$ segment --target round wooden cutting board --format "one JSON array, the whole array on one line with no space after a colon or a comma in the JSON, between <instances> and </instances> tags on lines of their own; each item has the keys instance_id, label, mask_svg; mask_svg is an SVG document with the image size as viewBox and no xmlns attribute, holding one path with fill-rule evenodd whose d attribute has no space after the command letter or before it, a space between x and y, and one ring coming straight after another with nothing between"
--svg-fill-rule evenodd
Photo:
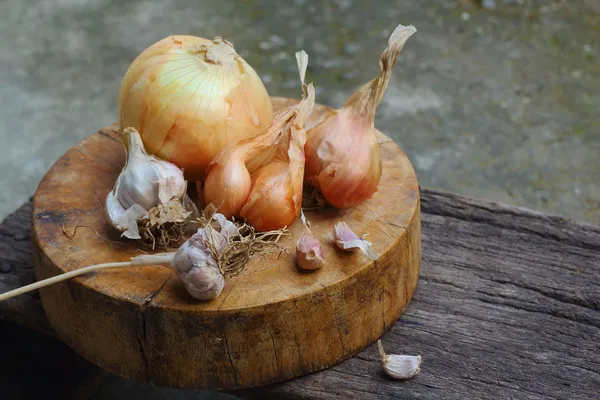
<instances>
[{"instance_id":1,"label":"round wooden cutting board","mask_svg":"<svg viewBox=\"0 0 600 400\"><path fill-rule=\"evenodd\" d=\"M299 220L290 229L292 235L282 240L291 253L256 259L239 277L228 279L221 295L210 302L198 302L188 295L174 273L165 266L150 266L100 271L41 289L40 293L45 311L58 336L86 359L111 372L136 380L149 381L161 386L232 390L282 381L327 368L350 357L374 342L398 319L410 300L418 280L421 256L421 238L419 188L413 167L401 149L387 136L379 133L383 162L383 174L378 192L369 200L354 209L310 211L305 213L312 224L312 230L323 242L327 264L319 271L302 272L295 265L295 242L303 231ZM125 151L115 126L109 126L84 139L58 160L41 181L33 201L33 224L34 262L38 280L97 263L123 261L140 254L136 242L120 238L107 221L104 212L104 202L124 164ZM332 226L342 219L359 235L367 233L379 260L373 262L361 253L346 253L335 248L331 241ZM273 98L274 109L278 109L297 100ZM313 122L327 109L317 105ZM81 225L74 236L70 237L77 225Z\"/></svg>"}]
</instances>

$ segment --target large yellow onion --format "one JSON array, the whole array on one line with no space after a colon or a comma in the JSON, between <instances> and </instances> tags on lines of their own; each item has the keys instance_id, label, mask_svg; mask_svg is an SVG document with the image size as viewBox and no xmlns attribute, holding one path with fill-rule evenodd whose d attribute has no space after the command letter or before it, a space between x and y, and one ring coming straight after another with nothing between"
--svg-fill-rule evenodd
<instances>
[{"instance_id":1,"label":"large yellow onion","mask_svg":"<svg viewBox=\"0 0 600 400\"><path fill-rule=\"evenodd\" d=\"M151 154L173 163L184 170L186 179L202 181L207 166L224 148L240 139L254 136L266 127L272 119L272 106L266 88L253 68L240 56L236 53L231 43L219 37L212 40L186 35L166 37L147 48L132 62L121 83L118 102L119 122L121 130L131 126L139 131L147 151Z\"/></svg>"}]
</instances>

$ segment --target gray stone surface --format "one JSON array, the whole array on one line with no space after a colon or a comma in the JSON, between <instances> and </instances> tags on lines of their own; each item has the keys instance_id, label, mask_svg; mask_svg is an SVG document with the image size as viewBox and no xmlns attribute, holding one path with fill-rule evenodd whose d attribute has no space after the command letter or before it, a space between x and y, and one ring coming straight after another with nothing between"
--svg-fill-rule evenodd
<instances>
[{"instance_id":1,"label":"gray stone surface","mask_svg":"<svg viewBox=\"0 0 600 400\"><path fill-rule=\"evenodd\" d=\"M398 61L389 89L377 114L376 126L390 135L404 148L415 167L421 185L446 189L461 194L502 201L600 224L600 4L599 0L539 1L441 1L343 0L316 1L300 0L280 2L264 0L231 1L137 0L5 0L0 2L0 165L1 169L0 218L12 211L32 194L44 173L63 152L90 133L115 120L119 81L132 60L142 49L169 34L186 33L209 38L219 34L229 39L262 77L271 95L298 96L297 74L293 54L302 47L310 56L308 78L316 84L318 102L339 107L357 86L377 75L377 60L391 30L399 23L416 25L418 32L409 40ZM145 398L169 397L167 392L152 392L151 388L110 377L92 398L127 398L130 391L144 393Z\"/></svg>"},{"instance_id":2,"label":"gray stone surface","mask_svg":"<svg viewBox=\"0 0 600 400\"><path fill-rule=\"evenodd\" d=\"M118 85L131 60L146 46L172 33L188 33L206 37L221 35L229 39L262 76L271 95L298 96L298 87L293 52L302 47L311 55L309 77L317 85L317 101L338 107L357 86L377 74L377 58L396 23L413 24L418 29L401 54L387 94L377 114L376 126L393 136L413 161L421 184L479 197L490 198L599 223L600 123L597 111L600 107L600 3L596 0L546 1L482 1L483 8L470 1L304 1L274 2L266 0L189 2L182 0L115 1L103 0L0 1L0 111L1 169L0 217L5 215L32 194L45 171L69 147L98 128L115 120Z\"/></svg>"}]
</instances>

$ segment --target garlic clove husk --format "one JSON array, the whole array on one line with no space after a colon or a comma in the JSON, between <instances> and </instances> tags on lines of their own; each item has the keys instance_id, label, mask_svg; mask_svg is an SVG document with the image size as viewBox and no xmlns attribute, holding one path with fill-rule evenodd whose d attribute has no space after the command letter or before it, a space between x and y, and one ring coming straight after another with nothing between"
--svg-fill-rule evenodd
<instances>
[{"instance_id":1,"label":"garlic clove husk","mask_svg":"<svg viewBox=\"0 0 600 400\"><path fill-rule=\"evenodd\" d=\"M186 200L186 190L187 184L180 169L174 165L168 162L147 154L138 131L129 127L124 129L122 134L127 153L126 163L116 181L112 190L107 196L105 204L105 212L112 226L123 234L122 236L132 239L141 239L138 223L144 219L158 219L160 223L170 222L182 222L194 210L190 210L190 202ZM179 204L174 208L170 206L175 199Z\"/></svg>"},{"instance_id":2,"label":"garlic clove husk","mask_svg":"<svg viewBox=\"0 0 600 400\"><path fill-rule=\"evenodd\" d=\"M149 213L138 204L134 204L131 208L125 209L118 201L112 192L108 194L106 202L106 212L108 217L112 224L118 231L122 232L122 236L131 239L141 239L137 221Z\"/></svg>"},{"instance_id":3,"label":"garlic clove husk","mask_svg":"<svg viewBox=\"0 0 600 400\"><path fill-rule=\"evenodd\" d=\"M296 254L298 265L302 270L315 270L323 267L325 260L323 248L319 240L310 234L303 234L297 242L296 249Z\"/></svg>"},{"instance_id":4,"label":"garlic clove husk","mask_svg":"<svg viewBox=\"0 0 600 400\"><path fill-rule=\"evenodd\" d=\"M391 35L387 46L380 58L380 74L374 79L368 82L355 92L339 110L333 110L321 117L321 121L309 130L305 148L306 156L306 182L319 189L329 203L338 208L347 208L355 206L368 199L377 192L382 172L382 165L380 149L374 125L375 112L385 93L397 56L405 43L416 31L415 27L399 25Z\"/></svg>"},{"instance_id":5,"label":"garlic clove husk","mask_svg":"<svg viewBox=\"0 0 600 400\"><path fill-rule=\"evenodd\" d=\"M218 222L220 229L219 233L225 237L228 240L232 239L239 235L238 229L236 225L231 221L226 218L223 214L219 213L214 213L213 218Z\"/></svg>"},{"instance_id":6,"label":"garlic clove husk","mask_svg":"<svg viewBox=\"0 0 600 400\"><path fill-rule=\"evenodd\" d=\"M217 264L208 245L208 240L213 240L218 243L222 243L224 239L218 231L211 231L211 236L208 235L206 229L199 229L198 232L185 242L175 253L171 266L179 278L190 295L199 300L205 301L216 298L223 290L225 283L224 277Z\"/></svg>"},{"instance_id":7,"label":"garlic clove husk","mask_svg":"<svg viewBox=\"0 0 600 400\"><path fill-rule=\"evenodd\" d=\"M384 352L381 340L378 340L379 351L382 359L381 364L386 374L393 378L405 380L411 378L420 372L420 367L422 359L420 355L415 356L409 355L405 355L387 354Z\"/></svg>"},{"instance_id":8,"label":"garlic clove husk","mask_svg":"<svg viewBox=\"0 0 600 400\"><path fill-rule=\"evenodd\" d=\"M345 251L352 251L357 248L361 250L370 260L377 260L377 254L372 250L371 243L355 234L348 226L345 222L341 221L334 226L334 237L337 247Z\"/></svg>"}]
</instances>

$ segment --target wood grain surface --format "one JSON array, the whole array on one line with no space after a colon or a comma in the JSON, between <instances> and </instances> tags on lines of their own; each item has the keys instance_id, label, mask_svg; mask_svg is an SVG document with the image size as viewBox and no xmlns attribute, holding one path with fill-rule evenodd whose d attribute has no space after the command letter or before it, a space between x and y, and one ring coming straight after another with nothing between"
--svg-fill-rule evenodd
<instances>
[{"instance_id":1,"label":"wood grain surface","mask_svg":"<svg viewBox=\"0 0 600 400\"><path fill-rule=\"evenodd\" d=\"M595 399L600 391L600 228L593 226L514 207L421 188L423 243L422 271L413 299L400 320L382 338L388 352L404 354L421 354L423 358L422 370L414 379L404 382L393 381L381 373L376 345L372 345L350 359L326 370L279 384L233 393L245 398L348 399ZM8 272L0 275L0 291L7 291L32 282L31 247L29 243L31 203L27 203L0 224L0 262L9 267ZM2 318L46 331L48 324L42 312L37 292L0 303L0 314Z\"/></svg>"},{"instance_id":2,"label":"wood grain surface","mask_svg":"<svg viewBox=\"0 0 600 400\"><path fill-rule=\"evenodd\" d=\"M383 173L378 192L369 200L352 209L342 210L331 209L305 212L313 232L324 244L326 264L322 269L307 273L298 269L293 255L296 241L304 231L299 219L290 228L292 234L281 242L291 253L256 259L239 277L227 279L223 293L212 302L200 302L191 298L170 269L159 266L103 271L40 289L43 306L57 335L85 358L111 372L163 386L189 388L232 389L250 387L285 380L323 369L348 358L377 340L398 318L410 300L418 279L421 256L421 239L418 185L412 165L399 147L380 132L383 163ZM136 242L120 240L104 216L104 201L124 163L124 149L113 126L107 127L83 140L61 158L44 177L33 199L33 223L34 263L39 280L88 265L113 261L123 261L140 254ZM368 233L378 260L373 262L359 252L349 253L336 249L330 239L335 222L344 220L357 234ZM63 227L70 232L78 225L86 226L70 239L63 232ZM274 98L274 109L280 108L286 101ZM319 105L315 120L326 109ZM101 241L99 236L121 243Z\"/></svg>"}]
</instances>

